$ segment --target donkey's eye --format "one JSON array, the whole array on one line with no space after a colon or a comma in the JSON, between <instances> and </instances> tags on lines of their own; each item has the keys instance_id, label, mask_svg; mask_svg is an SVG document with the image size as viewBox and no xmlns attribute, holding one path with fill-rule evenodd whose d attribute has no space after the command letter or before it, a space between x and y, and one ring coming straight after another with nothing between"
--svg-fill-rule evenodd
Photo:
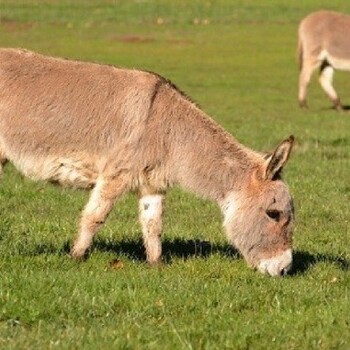
<instances>
[{"instance_id":1,"label":"donkey's eye","mask_svg":"<svg viewBox=\"0 0 350 350\"><path fill-rule=\"evenodd\" d=\"M280 211L276 210L267 210L266 213L269 218L277 222L279 222L280 218Z\"/></svg>"}]
</instances>

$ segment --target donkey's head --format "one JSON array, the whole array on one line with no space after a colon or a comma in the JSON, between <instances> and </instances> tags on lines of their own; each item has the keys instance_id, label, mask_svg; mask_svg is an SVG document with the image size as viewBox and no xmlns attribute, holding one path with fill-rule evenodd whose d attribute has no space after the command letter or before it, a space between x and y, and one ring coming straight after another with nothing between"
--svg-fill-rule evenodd
<instances>
[{"instance_id":1,"label":"donkey's head","mask_svg":"<svg viewBox=\"0 0 350 350\"><path fill-rule=\"evenodd\" d=\"M281 179L281 170L287 161L295 139L291 136L280 144L271 155L265 157L260 166L252 169L246 177L239 191L230 193L226 199L224 207L225 220L224 224L226 228L229 240L238 248L250 265L262 272L275 276L285 275L292 267L292 228L294 216L293 201L287 186Z\"/></svg>"}]
</instances>

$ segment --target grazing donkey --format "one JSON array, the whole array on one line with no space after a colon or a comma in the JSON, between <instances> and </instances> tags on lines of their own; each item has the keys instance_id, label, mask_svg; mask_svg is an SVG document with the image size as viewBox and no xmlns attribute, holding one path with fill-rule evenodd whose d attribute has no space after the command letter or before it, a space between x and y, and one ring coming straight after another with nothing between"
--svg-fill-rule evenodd
<instances>
[{"instance_id":1,"label":"grazing donkey","mask_svg":"<svg viewBox=\"0 0 350 350\"><path fill-rule=\"evenodd\" d=\"M29 51L3 48L0 52L0 149L1 163L8 159L23 173L32 178L85 188L92 188L91 196L82 214L79 233L70 254L75 258L82 258L90 246L94 236L106 219L115 201L128 191L136 191L139 195L139 210L145 248L148 262L153 265L161 261L161 250L162 204L164 194L169 187L177 185L218 202L222 210L228 238L240 251L250 265L273 276L285 274L292 266L292 239L293 203L287 187L282 181L280 175L292 149L293 137L284 140L271 155L265 155L251 150L241 145L203 112L170 82L156 74L137 70L120 69L116 67L47 57Z\"/></svg>"},{"instance_id":2,"label":"grazing donkey","mask_svg":"<svg viewBox=\"0 0 350 350\"><path fill-rule=\"evenodd\" d=\"M320 68L320 76L319 81L321 86L333 103L336 109L341 110L342 106L341 102L332 84L334 71L335 69L344 70L350 70L350 16L330 11L318 11L310 14L302 20L299 26L298 37L298 51L300 72L299 79L299 103L302 108L307 106L306 98L308 85L312 74L315 69Z\"/></svg>"}]
</instances>

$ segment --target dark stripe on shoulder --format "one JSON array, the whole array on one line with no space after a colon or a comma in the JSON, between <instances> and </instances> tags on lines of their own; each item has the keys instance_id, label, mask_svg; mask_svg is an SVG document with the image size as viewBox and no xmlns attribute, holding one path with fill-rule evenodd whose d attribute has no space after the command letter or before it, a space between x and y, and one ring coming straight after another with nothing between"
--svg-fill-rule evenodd
<instances>
[{"instance_id":1,"label":"dark stripe on shoulder","mask_svg":"<svg viewBox=\"0 0 350 350\"><path fill-rule=\"evenodd\" d=\"M154 86L153 91L150 102L150 110L151 110L156 97L159 91L159 90L163 83L160 79L158 79Z\"/></svg>"},{"instance_id":2,"label":"dark stripe on shoulder","mask_svg":"<svg viewBox=\"0 0 350 350\"><path fill-rule=\"evenodd\" d=\"M152 105L155 98L157 94L159 89L163 84L168 86L175 90L176 91L183 97L190 102L199 107L197 103L188 96L185 92L180 89L170 80L166 78L165 78L157 73L150 71L144 71L146 72L153 75L159 79L155 85L154 94L153 92L151 104Z\"/></svg>"}]
</instances>

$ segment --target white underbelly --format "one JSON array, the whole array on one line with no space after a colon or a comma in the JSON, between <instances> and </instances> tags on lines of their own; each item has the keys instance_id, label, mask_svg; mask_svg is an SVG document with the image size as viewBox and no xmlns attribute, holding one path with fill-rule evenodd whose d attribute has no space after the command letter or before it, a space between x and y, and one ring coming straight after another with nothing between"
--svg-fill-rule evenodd
<instances>
[{"instance_id":1,"label":"white underbelly","mask_svg":"<svg viewBox=\"0 0 350 350\"><path fill-rule=\"evenodd\" d=\"M350 57L349 59L336 57L335 56L330 54L328 51L324 50L320 53L319 58L319 60L324 61L322 60L327 60L332 67L337 70L339 70L350 71Z\"/></svg>"},{"instance_id":2,"label":"white underbelly","mask_svg":"<svg viewBox=\"0 0 350 350\"><path fill-rule=\"evenodd\" d=\"M93 186L96 182L98 175L97 167L93 162L89 162L85 160L61 157L55 157L51 156L43 157L42 156L32 157L27 155L25 156L16 157L16 159L11 159L12 163L26 176L36 180L41 180L58 183L64 186L71 186L79 188L88 188Z\"/></svg>"}]
</instances>

